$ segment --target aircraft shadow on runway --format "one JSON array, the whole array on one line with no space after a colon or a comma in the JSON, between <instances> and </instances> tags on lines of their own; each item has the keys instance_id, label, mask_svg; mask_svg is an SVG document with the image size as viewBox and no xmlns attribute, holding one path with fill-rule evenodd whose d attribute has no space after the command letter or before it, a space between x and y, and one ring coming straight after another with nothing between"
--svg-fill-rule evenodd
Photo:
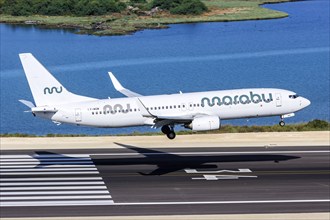
<instances>
[{"instance_id":1,"label":"aircraft shadow on runway","mask_svg":"<svg viewBox=\"0 0 330 220\"><path fill-rule=\"evenodd\" d=\"M246 154L224 155L180 155L149 149L118 143L114 143L127 149L132 150L144 156L142 157L128 156L124 158L114 158L114 156L108 156L108 158L98 158L96 157L92 158L95 165L109 166L120 165L126 166L129 165L156 165L158 168L149 173L137 172L142 175L162 175L185 169L214 169L219 167L214 163L239 162L253 162L272 161L277 162L290 160L299 158L301 157L276 154L259 154ZM55 160L53 164L46 163L48 164L43 163L43 157L38 157L38 155L47 154L54 154L54 153L42 151L44 152L36 152L36 159L40 160L39 168L46 166L59 164L59 162ZM65 164L63 160L60 164Z\"/></svg>"}]
</instances>

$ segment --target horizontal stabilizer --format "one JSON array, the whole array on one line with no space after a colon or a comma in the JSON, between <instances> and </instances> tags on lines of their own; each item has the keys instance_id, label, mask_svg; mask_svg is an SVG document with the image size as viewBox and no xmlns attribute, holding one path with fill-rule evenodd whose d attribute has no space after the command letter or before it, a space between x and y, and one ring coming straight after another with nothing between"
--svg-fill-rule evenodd
<instances>
[{"instance_id":1,"label":"horizontal stabilizer","mask_svg":"<svg viewBox=\"0 0 330 220\"><path fill-rule=\"evenodd\" d=\"M47 106L43 106L45 107L35 107L30 110L34 113L40 112L49 113L54 113L58 111L56 108Z\"/></svg>"},{"instance_id":2,"label":"horizontal stabilizer","mask_svg":"<svg viewBox=\"0 0 330 220\"><path fill-rule=\"evenodd\" d=\"M134 92L123 87L121 84L111 72L108 72L108 73L113 84L116 90L124 95L128 97L139 97L143 95Z\"/></svg>"}]
</instances>

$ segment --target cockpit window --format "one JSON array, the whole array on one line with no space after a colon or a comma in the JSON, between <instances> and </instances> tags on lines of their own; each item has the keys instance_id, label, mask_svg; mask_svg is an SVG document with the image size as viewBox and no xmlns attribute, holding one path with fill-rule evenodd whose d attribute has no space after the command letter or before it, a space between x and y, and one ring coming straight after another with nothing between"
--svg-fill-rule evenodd
<instances>
[{"instance_id":1,"label":"cockpit window","mask_svg":"<svg viewBox=\"0 0 330 220\"><path fill-rule=\"evenodd\" d=\"M296 94L292 95L289 95L289 98L294 99L298 98L300 96Z\"/></svg>"}]
</instances>

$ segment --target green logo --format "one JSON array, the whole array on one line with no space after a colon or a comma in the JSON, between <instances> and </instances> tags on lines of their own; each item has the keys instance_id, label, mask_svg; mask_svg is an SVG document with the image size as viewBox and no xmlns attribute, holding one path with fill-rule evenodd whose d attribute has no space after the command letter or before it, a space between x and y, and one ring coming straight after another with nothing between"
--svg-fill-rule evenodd
<instances>
[{"instance_id":1,"label":"green logo","mask_svg":"<svg viewBox=\"0 0 330 220\"><path fill-rule=\"evenodd\" d=\"M46 93L50 94L53 94L54 92L59 93L61 93L63 89L62 90L62 86L58 87L60 88L55 87L49 88L50 87L45 87L44 90L44 94L48 94Z\"/></svg>"},{"instance_id":2,"label":"green logo","mask_svg":"<svg viewBox=\"0 0 330 220\"><path fill-rule=\"evenodd\" d=\"M272 95L270 92L267 99L265 95L266 94L254 94L251 90L249 95L244 94L239 96L240 95L232 96L225 96L221 98L216 96L212 98L204 97L201 100L201 106L204 107L206 103L211 107L215 105L221 106L222 105L229 105L246 104L253 103L257 104L261 102L263 102L268 103L273 101Z\"/></svg>"}]
</instances>

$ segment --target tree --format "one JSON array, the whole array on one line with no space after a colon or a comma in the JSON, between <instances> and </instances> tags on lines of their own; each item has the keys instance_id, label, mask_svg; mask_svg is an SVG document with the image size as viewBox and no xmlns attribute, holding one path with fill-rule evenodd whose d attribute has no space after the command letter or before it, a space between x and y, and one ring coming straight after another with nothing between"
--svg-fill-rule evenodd
<instances>
[{"instance_id":1,"label":"tree","mask_svg":"<svg viewBox=\"0 0 330 220\"><path fill-rule=\"evenodd\" d=\"M153 0L152 5L152 7L159 7L162 9L170 11L173 14L200 14L207 10L207 8L204 3L199 0Z\"/></svg>"},{"instance_id":2,"label":"tree","mask_svg":"<svg viewBox=\"0 0 330 220\"><path fill-rule=\"evenodd\" d=\"M207 8L204 3L198 0L184 0L181 4L169 10L173 14L192 14L196 15L201 14L205 11L207 11Z\"/></svg>"}]
</instances>

